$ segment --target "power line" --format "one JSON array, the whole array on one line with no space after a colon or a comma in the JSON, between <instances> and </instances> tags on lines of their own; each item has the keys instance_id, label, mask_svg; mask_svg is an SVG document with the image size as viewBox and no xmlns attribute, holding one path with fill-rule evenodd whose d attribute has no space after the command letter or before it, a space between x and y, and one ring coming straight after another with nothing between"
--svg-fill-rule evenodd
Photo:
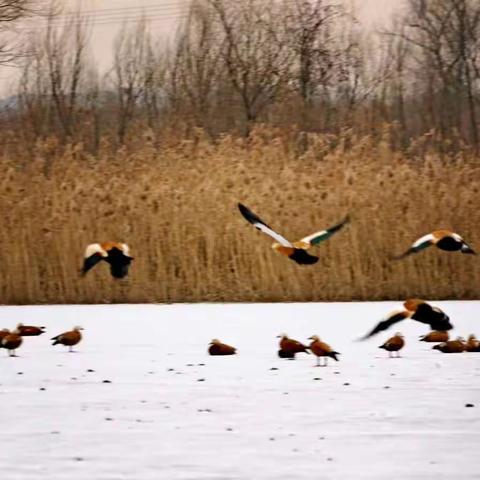
<instances>
[{"instance_id":1,"label":"power line","mask_svg":"<svg viewBox=\"0 0 480 480\"><path fill-rule=\"evenodd\" d=\"M184 7L174 4L162 5L156 6L154 5L142 7L128 7L128 11L121 9L104 9L103 13L94 11L81 11L64 14L55 15L49 19L51 21L56 22L66 21L78 18L86 18L103 19L114 18L120 16L126 16L138 14L138 15L142 14L147 15L151 13L155 14L162 13L170 13L184 9ZM30 20L34 20L32 17Z\"/></svg>"}]
</instances>

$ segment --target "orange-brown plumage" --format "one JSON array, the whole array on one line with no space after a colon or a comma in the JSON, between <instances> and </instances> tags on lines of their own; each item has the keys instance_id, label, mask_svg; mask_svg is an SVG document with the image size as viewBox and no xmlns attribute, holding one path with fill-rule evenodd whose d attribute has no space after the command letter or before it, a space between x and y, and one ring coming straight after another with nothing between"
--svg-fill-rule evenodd
<instances>
[{"instance_id":1,"label":"orange-brown plumage","mask_svg":"<svg viewBox=\"0 0 480 480\"><path fill-rule=\"evenodd\" d=\"M309 339L313 341L310 343L309 348L313 354L317 357L317 366L320 366L320 358L325 358L325 363L321 366L327 366L328 361L328 357L332 358L337 361L338 361L337 355L340 353L335 351L329 345L321 340L317 335L312 335Z\"/></svg>"},{"instance_id":2,"label":"orange-brown plumage","mask_svg":"<svg viewBox=\"0 0 480 480\"><path fill-rule=\"evenodd\" d=\"M82 339L82 335L80 331L84 329L80 327L76 327L70 331L68 331L57 336L52 338L53 342L52 346L53 345L61 344L69 347L69 351L73 351L72 347L78 344Z\"/></svg>"},{"instance_id":3,"label":"orange-brown plumage","mask_svg":"<svg viewBox=\"0 0 480 480\"><path fill-rule=\"evenodd\" d=\"M448 341L449 340L449 336L448 332L444 331L439 331L436 330L432 331L420 338L420 341L435 343L439 343Z\"/></svg>"},{"instance_id":4,"label":"orange-brown plumage","mask_svg":"<svg viewBox=\"0 0 480 480\"><path fill-rule=\"evenodd\" d=\"M475 335L471 334L468 338L466 343L465 346L465 350L468 352L480 352L480 343L478 339L477 339Z\"/></svg>"},{"instance_id":5,"label":"orange-brown plumage","mask_svg":"<svg viewBox=\"0 0 480 480\"><path fill-rule=\"evenodd\" d=\"M15 350L20 347L23 341L22 337L19 333L18 330L14 330L3 337L1 341L1 347L7 350L10 356L15 356Z\"/></svg>"},{"instance_id":6,"label":"orange-brown plumage","mask_svg":"<svg viewBox=\"0 0 480 480\"><path fill-rule=\"evenodd\" d=\"M20 335L23 336L38 336L44 333L45 333L45 327L40 327L34 326L24 325L20 323L20 324L17 325L17 331L18 329Z\"/></svg>"},{"instance_id":7,"label":"orange-brown plumage","mask_svg":"<svg viewBox=\"0 0 480 480\"><path fill-rule=\"evenodd\" d=\"M308 347L296 340L290 338L285 334L283 334L278 337L282 339L279 341L280 350L288 356L294 357L296 353L301 353L303 352L308 353Z\"/></svg>"},{"instance_id":8,"label":"orange-brown plumage","mask_svg":"<svg viewBox=\"0 0 480 480\"><path fill-rule=\"evenodd\" d=\"M397 332L394 336L388 339L383 345L379 346L379 348L381 348L389 352L389 356L391 357L392 356L392 352L397 352L397 356L398 358L400 356L398 352L404 347L405 343L405 342L401 333Z\"/></svg>"},{"instance_id":9,"label":"orange-brown plumage","mask_svg":"<svg viewBox=\"0 0 480 480\"><path fill-rule=\"evenodd\" d=\"M465 340L461 337L456 338L458 339L448 341L434 346L432 348L440 351L443 353L461 353L465 351Z\"/></svg>"},{"instance_id":10,"label":"orange-brown plumage","mask_svg":"<svg viewBox=\"0 0 480 480\"><path fill-rule=\"evenodd\" d=\"M210 355L215 356L220 356L231 355L236 354L236 348L229 345L221 342L217 339L213 339L210 343L210 345L208 351Z\"/></svg>"},{"instance_id":11,"label":"orange-brown plumage","mask_svg":"<svg viewBox=\"0 0 480 480\"><path fill-rule=\"evenodd\" d=\"M1 331L0 329L0 348L1 346L1 342L4 337L10 333L10 330L6 329L2 329Z\"/></svg>"}]
</instances>

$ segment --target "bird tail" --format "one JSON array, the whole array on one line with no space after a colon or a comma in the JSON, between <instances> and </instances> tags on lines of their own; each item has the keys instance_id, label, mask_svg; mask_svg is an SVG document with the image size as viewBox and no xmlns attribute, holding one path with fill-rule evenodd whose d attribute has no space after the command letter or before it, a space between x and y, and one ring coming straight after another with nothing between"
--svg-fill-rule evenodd
<instances>
[{"instance_id":1,"label":"bird tail","mask_svg":"<svg viewBox=\"0 0 480 480\"><path fill-rule=\"evenodd\" d=\"M330 353L329 351L328 356L332 358L336 361L338 361L340 360L336 357L341 354L340 353L335 351L331 352Z\"/></svg>"},{"instance_id":2,"label":"bird tail","mask_svg":"<svg viewBox=\"0 0 480 480\"><path fill-rule=\"evenodd\" d=\"M438 345L434 345L432 348L432 349L439 350L440 350L440 344L436 344Z\"/></svg>"}]
</instances>

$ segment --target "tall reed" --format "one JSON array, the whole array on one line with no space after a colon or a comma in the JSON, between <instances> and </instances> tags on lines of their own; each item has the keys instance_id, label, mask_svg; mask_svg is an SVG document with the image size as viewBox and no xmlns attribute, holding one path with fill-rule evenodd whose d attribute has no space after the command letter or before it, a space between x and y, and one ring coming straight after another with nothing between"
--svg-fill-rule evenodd
<instances>
[{"instance_id":1,"label":"tall reed","mask_svg":"<svg viewBox=\"0 0 480 480\"><path fill-rule=\"evenodd\" d=\"M371 300L404 298L411 296L427 298L480 298L480 257L449 254L431 249L396 263L389 258L405 250L416 237L438 228L453 228L480 250L480 172L478 159L465 153L458 158L442 162L434 152L406 159L390 148L386 138L350 138L347 149L344 139L311 134L299 144L293 135L259 126L248 140L225 136L215 145L198 133L195 139L179 141L165 140L159 148L142 139L113 154L105 141L95 159L82 150L81 144L61 150L54 139L38 142L33 152L24 152L21 146L1 153L0 212L2 223L0 234L0 301L5 304L40 303ZM335 223L350 212L353 222L329 241L314 248L321 260L313 267L300 266L272 251L269 239L246 223L237 211L236 202L244 202L273 227L293 240ZM110 277L107 265L100 264L83 279L78 274L86 244L109 239L129 242L135 260L128 278L117 282Z\"/></svg>"}]
</instances>

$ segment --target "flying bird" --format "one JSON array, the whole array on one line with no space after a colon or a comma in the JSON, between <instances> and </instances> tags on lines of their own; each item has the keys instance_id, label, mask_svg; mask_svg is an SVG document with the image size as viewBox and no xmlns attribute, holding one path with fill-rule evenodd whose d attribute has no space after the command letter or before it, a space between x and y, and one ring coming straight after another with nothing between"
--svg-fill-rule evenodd
<instances>
[{"instance_id":1,"label":"flying bird","mask_svg":"<svg viewBox=\"0 0 480 480\"><path fill-rule=\"evenodd\" d=\"M465 241L460 235L449 230L436 230L416 240L407 251L395 257L396 260L404 258L412 254L417 253L432 245L441 250L453 252L454 251L459 251L465 254L477 254Z\"/></svg>"},{"instance_id":2,"label":"flying bird","mask_svg":"<svg viewBox=\"0 0 480 480\"><path fill-rule=\"evenodd\" d=\"M217 339L213 339L210 343L209 346L210 344L208 351L210 355L215 356L233 355L236 354L236 348L221 342Z\"/></svg>"},{"instance_id":3,"label":"flying bird","mask_svg":"<svg viewBox=\"0 0 480 480\"><path fill-rule=\"evenodd\" d=\"M451 330L453 326L450 322L449 318L439 307L433 307L423 300L415 299L408 299L404 303L405 310L397 310L393 312L386 318L375 326L373 330L372 330L360 339L365 340L382 331L386 330L393 325L405 319L410 318L424 324L428 324L432 330L445 331Z\"/></svg>"},{"instance_id":4,"label":"flying bird","mask_svg":"<svg viewBox=\"0 0 480 480\"><path fill-rule=\"evenodd\" d=\"M337 361L339 361L337 357L340 353L335 351L327 344L320 339L316 334L308 338L313 341L309 344L309 348L312 352L317 358L316 366L323 366L327 366L328 361L328 357L332 358ZM320 358L326 359L322 365L320 363Z\"/></svg>"},{"instance_id":5,"label":"flying bird","mask_svg":"<svg viewBox=\"0 0 480 480\"><path fill-rule=\"evenodd\" d=\"M279 343L280 350L278 352L279 358L295 358L295 354L304 352L309 354L308 347L296 340L290 338L286 334L282 334L276 337L281 339Z\"/></svg>"},{"instance_id":6,"label":"flying bird","mask_svg":"<svg viewBox=\"0 0 480 480\"><path fill-rule=\"evenodd\" d=\"M24 324L20 323L17 326L17 331L18 329L20 335L23 336L38 336L44 333L45 333L45 327L43 326L39 327L35 326L22 325Z\"/></svg>"},{"instance_id":7,"label":"flying bird","mask_svg":"<svg viewBox=\"0 0 480 480\"><path fill-rule=\"evenodd\" d=\"M432 349L438 350L444 353L461 353L465 351L466 347L465 341L463 337L457 337L457 340L452 340L433 346Z\"/></svg>"},{"instance_id":8,"label":"flying bird","mask_svg":"<svg viewBox=\"0 0 480 480\"><path fill-rule=\"evenodd\" d=\"M302 265L309 265L317 263L319 257L308 254L307 250L316 245L330 238L335 233L341 229L349 220L348 216L341 222L327 229L315 233L303 238L299 241L292 243L276 232L264 222L254 213L241 203L238 203L238 208L245 219L259 230L268 235L275 240L272 246L274 250L283 255Z\"/></svg>"},{"instance_id":9,"label":"flying bird","mask_svg":"<svg viewBox=\"0 0 480 480\"><path fill-rule=\"evenodd\" d=\"M9 356L14 357L16 356L15 352L17 348L19 348L23 341L22 336L20 335L18 330L14 330L4 336L1 340L0 347L6 349L8 352Z\"/></svg>"},{"instance_id":10,"label":"flying bird","mask_svg":"<svg viewBox=\"0 0 480 480\"><path fill-rule=\"evenodd\" d=\"M128 274L129 266L133 259L130 255L128 244L108 241L108 242L91 244L87 246L85 253L83 267L81 272L83 276L98 263L103 260L107 262L110 266L111 275L115 278L123 278Z\"/></svg>"},{"instance_id":11,"label":"flying bird","mask_svg":"<svg viewBox=\"0 0 480 480\"><path fill-rule=\"evenodd\" d=\"M60 344L69 347L69 352L73 352L72 347L78 344L82 340L82 336L81 332L84 328L77 326L70 331L63 333L52 338L53 342L52 345Z\"/></svg>"},{"instance_id":12,"label":"flying bird","mask_svg":"<svg viewBox=\"0 0 480 480\"><path fill-rule=\"evenodd\" d=\"M404 347L405 343L403 335L398 331L394 336L390 338L383 344L378 348L384 349L389 352L389 357L392 358L392 353L397 351L397 358L401 357L400 356L399 351Z\"/></svg>"}]
</instances>

